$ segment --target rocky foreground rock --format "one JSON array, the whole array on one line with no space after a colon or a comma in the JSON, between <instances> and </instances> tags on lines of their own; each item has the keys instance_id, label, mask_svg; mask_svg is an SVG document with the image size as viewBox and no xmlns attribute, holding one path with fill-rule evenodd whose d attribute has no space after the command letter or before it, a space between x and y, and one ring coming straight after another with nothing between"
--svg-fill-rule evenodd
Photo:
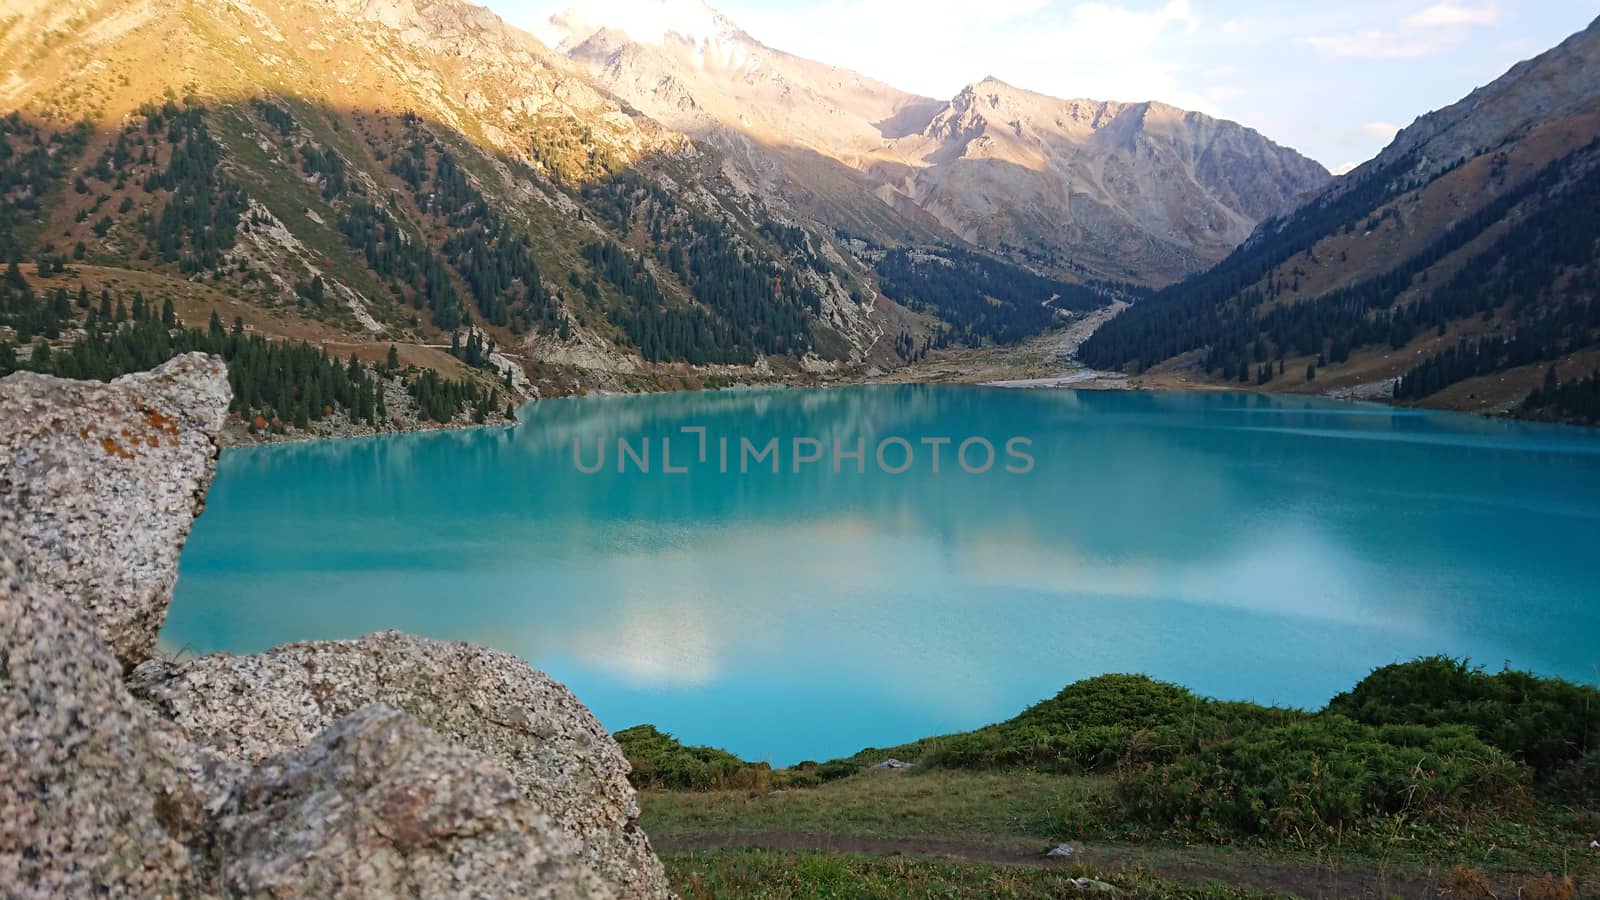
<instances>
[{"instance_id":1,"label":"rocky foreground rock","mask_svg":"<svg viewBox=\"0 0 1600 900\"><path fill-rule=\"evenodd\" d=\"M627 778L629 766L612 737L568 689L516 657L461 642L441 642L386 631L358 640L297 643L259 654L207 656L177 664L152 659L136 669L129 680L134 693L183 729L193 741L241 763L255 764L274 753L305 744L339 718L375 703L404 711L438 734L501 765L520 790L576 841L606 880L629 897L659 894L660 868L637 821L639 805Z\"/></svg>"},{"instance_id":2,"label":"rocky foreground rock","mask_svg":"<svg viewBox=\"0 0 1600 900\"><path fill-rule=\"evenodd\" d=\"M217 444L231 397L222 360L197 353L179 357L152 371L125 376L109 384L62 379L22 371L0 380L0 509L12 509L17 519L17 554L41 590L69 598L89 612L109 646L126 667L144 660L153 649L176 581L178 554L214 474Z\"/></svg>"},{"instance_id":3,"label":"rocky foreground rock","mask_svg":"<svg viewBox=\"0 0 1600 900\"><path fill-rule=\"evenodd\" d=\"M102 888L139 896L169 896L187 892L195 881L191 858L179 836L186 810L198 807L178 759L182 741L174 728L165 729L122 687L119 664L102 642L85 611L24 583L15 554L21 540L13 524L0 520L0 721L5 733L0 748L0 895L50 897L87 896Z\"/></svg>"},{"instance_id":4,"label":"rocky foreground rock","mask_svg":"<svg viewBox=\"0 0 1600 900\"><path fill-rule=\"evenodd\" d=\"M124 669L152 646L170 597L180 547L210 480L228 392L221 361L195 354L107 386L16 374L0 384L0 601L0 896L369 896L666 897L672 894L636 820L638 809L620 750L585 707L561 685L513 657L466 645L385 633L360 640L293 645L258 655L205 657L179 664L145 660L125 683Z\"/></svg>"},{"instance_id":5,"label":"rocky foreground rock","mask_svg":"<svg viewBox=\"0 0 1600 900\"><path fill-rule=\"evenodd\" d=\"M492 895L546 898L613 896L584 862L575 843L524 797L502 768L434 733L408 715L374 704L335 721L306 747L269 758L238 782L227 796L215 830L217 884L230 896L395 896L444 897Z\"/></svg>"}]
</instances>

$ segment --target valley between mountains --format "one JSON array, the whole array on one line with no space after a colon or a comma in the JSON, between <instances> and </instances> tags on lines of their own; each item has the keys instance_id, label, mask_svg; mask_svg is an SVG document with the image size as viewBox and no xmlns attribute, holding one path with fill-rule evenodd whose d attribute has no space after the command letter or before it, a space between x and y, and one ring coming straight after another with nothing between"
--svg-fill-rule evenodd
<instances>
[{"instance_id":1,"label":"valley between mountains","mask_svg":"<svg viewBox=\"0 0 1600 900\"><path fill-rule=\"evenodd\" d=\"M1142 96L1054 96L974 70L924 94L772 45L700 0L636 0L627 19L586 4L521 29L468 0L0 0L0 728L0 896L1125 897L1255 900L1276 897L1580 898L1600 886L1599 432L1600 422L1600 18L1562 40L1505 43L1527 58L1438 109L1414 109L1381 153L1338 172L1250 125ZM1415 1L1375 23L1431 19L1459 62L1514 4ZM1410 52L1376 31L1350 35L1361 64ZM1331 95L1355 69L1349 60L1309 71ZM520 427L368 440L338 438L515 423ZM739 387L900 387L732 392ZM1534 420L1485 422L1416 409Z\"/></svg>"},{"instance_id":2,"label":"valley between mountains","mask_svg":"<svg viewBox=\"0 0 1600 900\"><path fill-rule=\"evenodd\" d=\"M1341 177L1250 128L1156 102L1054 98L984 77L947 99L924 97L765 45L696 0L665 0L649 29L562 13L532 35L463 0L19 0L0 24L0 369L106 379L195 349L221 354L232 364L234 440L251 441L504 421L524 399L585 393L890 380L1019 381L1039 385L1312 393L1585 423L1595 422L1600 361L1600 75L1600 26L1593 25L1449 107L1421 116L1375 159Z\"/></svg>"}]
</instances>

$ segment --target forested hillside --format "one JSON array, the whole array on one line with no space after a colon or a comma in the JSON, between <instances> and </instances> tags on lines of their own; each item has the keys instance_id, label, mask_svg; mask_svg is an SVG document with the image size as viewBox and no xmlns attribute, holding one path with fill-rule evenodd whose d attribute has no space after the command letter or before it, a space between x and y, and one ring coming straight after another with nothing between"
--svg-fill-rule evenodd
<instances>
[{"instance_id":1,"label":"forested hillside","mask_svg":"<svg viewBox=\"0 0 1600 900\"><path fill-rule=\"evenodd\" d=\"M1560 399L1582 393L1558 388L1588 377L1600 364L1600 118L1600 88L1571 81L1572 58L1600 58L1600 25L1588 30L1480 92L1484 97L1515 96L1523 82L1562 79L1561 106L1538 121L1524 121L1524 110L1503 111L1483 100L1426 117L1375 160L1286 217L1265 222L1249 240L1215 268L1156 294L1108 324L1080 348L1080 359L1098 368L1176 374L1225 383L1271 386L1274 390L1344 390L1360 395L1488 411L1520 411L1563 420L1592 421L1593 415ZM1439 160L1440 145L1478 141L1456 159ZM1535 387L1542 389L1537 404L1521 405ZM1555 390L1544 387L1554 371Z\"/></svg>"},{"instance_id":2,"label":"forested hillside","mask_svg":"<svg viewBox=\"0 0 1600 900\"><path fill-rule=\"evenodd\" d=\"M93 0L90 16L29 2L0 34L7 79L0 94L0 258L69 293L142 290L153 306L171 300L191 319L242 317L256 336L313 341L336 355L378 359L391 344L422 366L521 398L592 389L653 389L732 377L753 378L898 364L932 346L1012 343L1054 325L1060 311L1100 306L1111 289L1063 283L967 249L936 248L943 264L930 268L922 251L869 252L729 177L721 158L612 98L558 54L462 0L432 0L411 7L343 2L339 16L300 0L264 2ZM11 359L30 359L39 332L0 327L0 344ZM69 325L45 338L58 356L94 332Z\"/></svg>"},{"instance_id":3,"label":"forested hillside","mask_svg":"<svg viewBox=\"0 0 1600 900\"><path fill-rule=\"evenodd\" d=\"M510 391L472 379L443 379L432 370L401 366L394 346L384 359L368 364L352 354L347 360L334 359L319 347L301 341L273 340L246 332L242 319L227 327L214 311L205 329L185 326L169 297L158 304L137 291L130 296L104 289L96 296L80 285L75 294L63 286L37 292L13 262L0 282L0 325L10 329L25 350L21 353L10 343L0 343L0 377L20 369L69 378L105 380L155 367L179 354L196 351L216 354L226 360L233 397L231 411L247 433L303 431L337 412L351 423L376 431L402 426L401 414L439 424L514 417ZM403 395L405 409L389 410L398 395ZM61 337L75 332L75 339L62 345Z\"/></svg>"},{"instance_id":4,"label":"forested hillside","mask_svg":"<svg viewBox=\"0 0 1600 900\"><path fill-rule=\"evenodd\" d=\"M103 0L86 17L31 2L0 33L7 79L0 93L0 261L13 262L73 293L137 284L155 304L174 299L188 316L239 315L262 337L308 339L375 359L391 344L449 380L465 376L519 397L591 388L656 388L663 374L692 385L704 365L821 369L864 362L870 349L894 361L875 308L871 269L842 249L829 230L794 220L726 180L715 157L611 98L560 57L476 7L452 0L407 7L355 3L338 16L296 0L256 4ZM0 338L10 357L27 359L35 338L4 326ZM69 327L46 339L60 352L88 333ZM446 347L464 366L441 362Z\"/></svg>"},{"instance_id":5,"label":"forested hillside","mask_svg":"<svg viewBox=\"0 0 1600 900\"><path fill-rule=\"evenodd\" d=\"M1144 291L1131 285L1094 282L1083 284L1062 281L950 245L923 250L903 248L879 249L871 253L883 294L912 309L936 313L944 322L928 340L928 346L936 348L954 345L977 347L987 343L1010 344L1039 333L1056 324L1060 312L1083 312L1105 305L1109 297L1137 295Z\"/></svg>"}]
</instances>

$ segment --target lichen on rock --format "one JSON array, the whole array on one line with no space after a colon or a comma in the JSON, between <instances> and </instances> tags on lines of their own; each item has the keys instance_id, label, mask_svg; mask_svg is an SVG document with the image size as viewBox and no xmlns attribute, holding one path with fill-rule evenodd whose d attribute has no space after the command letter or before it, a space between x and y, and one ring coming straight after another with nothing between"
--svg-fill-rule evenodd
<instances>
[{"instance_id":1,"label":"lichen on rock","mask_svg":"<svg viewBox=\"0 0 1600 900\"><path fill-rule=\"evenodd\" d=\"M216 358L193 354L106 385L18 373L0 384L0 612L0 896L280 896L671 897L664 873L636 824L638 808L621 751L573 694L523 661L481 648L385 633L362 640L293 645L256 656L205 656L179 665L147 659L169 604L181 547L211 479L229 394L224 367Z\"/></svg>"},{"instance_id":2,"label":"lichen on rock","mask_svg":"<svg viewBox=\"0 0 1600 900\"><path fill-rule=\"evenodd\" d=\"M514 656L462 642L444 642L385 632L354 640L298 643L251 655L211 655L175 664L152 659L129 676L134 693L184 730L197 743L236 761L255 765L272 754L303 745L341 716L375 703L402 710L450 740L503 765L526 797L576 840L602 879L621 897L665 897L672 892L638 822L639 809L635 792L627 780L628 764L614 740L587 708L563 685Z\"/></svg>"},{"instance_id":3,"label":"lichen on rock","mask_svg":"<svg viewBox=\"0 0 1600 900\"><path fill-rule=\"evenodd\" d=\"M128 668L146 658L154 647L176 581L178 554L214 474L217 444L232 396L223 362L217 357L191 352L150 371L123 376L110 383L70 380L19 371L0 381L0 505L16 517L17 553L32 582L46 592L69 598L87 610L118 659Z\"/></svg>"},{"instance_id":4,"label":"lichen on rock","mask_svg":"<svg viewBox=\"0 0 1600 900\"><path fill-rule=\"evenodd\" d=\"M523 797L503 769L429 731L409 715L375 704L339 719L306 747L266 759L237 784L214 833L221 891L230 896L386 897L395 896L441 897L491 894L535 898L612 897L582 860L575 842Z\"/></svg>"}]
</instances>

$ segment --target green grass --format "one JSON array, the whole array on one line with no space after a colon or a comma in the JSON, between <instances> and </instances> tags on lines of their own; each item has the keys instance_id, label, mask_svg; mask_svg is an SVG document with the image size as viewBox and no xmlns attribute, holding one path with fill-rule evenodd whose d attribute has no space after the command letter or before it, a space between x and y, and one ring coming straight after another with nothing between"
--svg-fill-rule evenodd
<instances>
[{"instance_id":1,"label":"green grass","mask_svg":"<svg viewBox=\"0 0 1600 900\"><path fill-rule=\"evenodd\" d=\"M711 832L728 834L782 831L815 834L837 834L879 839L918 838L973 840L997 846L1045 849L1051 841L1065 839L1069 823L1078 822L1095 801L1109 796L1114 786L1110 780L1030 773L974 773L933 770L871 771L814 788L784 790L752 796L743 791L647 791L643 793L641 826L653 837L668 838Z\"/></svg>"},{"instance_id":2,"label":"green grass","mask_svg":"<svg viewBox=\"0 0 1600 900\"><path fill-rule=\"evenodd\" d=\"M1015 898L1021 900L1108 895L1079 885L1074 880L1085 877L1114 886L1126 895L1157 900L1249 900L1278 896L1212 882L1183 883L1142 872L1101 873L1081 866L1042 868L947 860L747 849L664 853L662 858L674 887L685 900L708 898L862 898Z\"/></svg>"},{"instance_id":3,"label":"green grass","mask_svg":"<svg viewBox=\"0 0 1600 900\"><path fill-rule=\"evenodd\" d=\"M1391 876L1403 881L1438 880L1458 865L1471 866L1506 884L1541 873L1569 874L1588 884L1600 875L1600 854L1591 853L1572 822L1560 822L1547 811L1526 810L1520 815L1440 827L1400 815L1374 824L1370 830L1330 835L1304 846L1241 840L1194 843L1181 833L1143 827L1116 817L1115 778L1020 772L914 770L866 772L817 787L771 791L642 791L642 827L661 848L750 845L825 849L846 848L929 854L958 853L978 859L1035 860L1048 848L1064 841L1079 849L1083 858L1112 871L1136 866L1163 873L1210 873L1231 883L1300 885L1340 878L1347 884L1371 885Z\"/></svg>"},{"instance_id":4,"label":"green grass","mask_svg":"<svg viewBox=\"0 0 1600 900\"><path fill-rule=\"evenodd\" d=\"M1234 883L1317 893L1328 877L1359 893L1393 881L1442 890L1458 867L1472 877L1520 886L1547 872L1586 885L1600 884L1600 855L1586 845L1600 830L1600 810L1594 801L1596 691L1592 688L1517 673L1489 675L1437 657L1379 670L1331 710L1309 712L1214 701L1141 676L1105 676L1076 683L1007 721L961 734L939 736L782 771L753 765L713 748L687 747L650 727L631 729L621 744L640 769L644 829L666 849L754 845L780 849L951 854L965 859L1036 862L1046 848L1065 841L1081 849L1079 860L1117 871L1140 867L1186 878L1208 872ZM826 866L863 879L944 878L891 861L874 864L792 854L691 856L711 897L771 878L772 896L834 896L793 892L805 866ZM901 883L901 894L954 891L961 878L975 895L1022 896L1051 889L1047 873L1023 875L1003 889L991 887L987 874L950 872L946 881ZM910 770L873 770L869 766L890 756L918 763Z\"/></svg>"},{"instance_id":5,"label":"green grass","mask_svg":"<svg viewBox=\"0 0 1600 900\"><path fill-rule=\"evenodd\" d=\"M641 792L642 828L669 847L707 835L807 835L884 840L951 841L974 847L1019 854L1037 853L1060 842L1165 848L1210 848L1230 858L1242 853L1292 862L1315 858L1428 867L1462 864L1517 871L1600 874L1600 854L1586 850L1587 835L1600 824L1592 814L1558 806L1532 804L1454 821L1438 821L1404 810L1385 816L1372 816L1353 827L1296 831L1290 839L1220 832L1210 835L1125 814L1117 779L1110 776L1071 776L1047 773L916 769L895 771L869 771L814 787L765 790L648 790Z\"/></svg>"}]
</instances>

